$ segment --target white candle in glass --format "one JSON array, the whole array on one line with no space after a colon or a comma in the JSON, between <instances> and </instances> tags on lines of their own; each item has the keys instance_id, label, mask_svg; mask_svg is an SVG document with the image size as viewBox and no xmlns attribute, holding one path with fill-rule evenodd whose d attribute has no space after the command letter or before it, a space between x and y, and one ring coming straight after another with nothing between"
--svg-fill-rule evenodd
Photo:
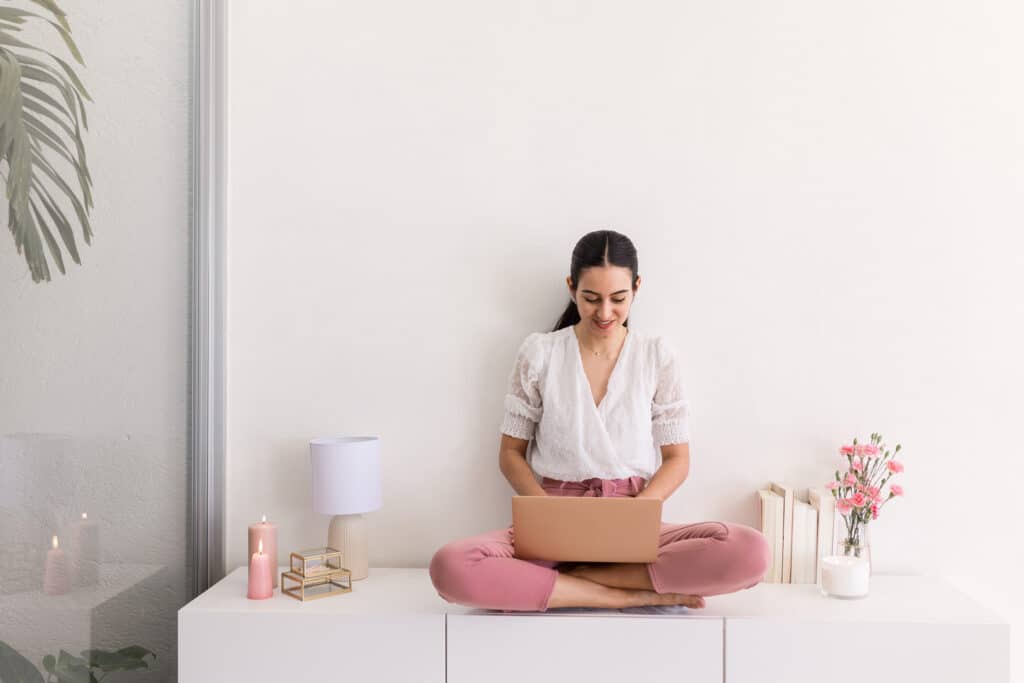
<instances>
[{"instance_id":1,"label":"white candle in glass","mask_svg":"<svg viewBox=\"0 0 1024 683\"><path fill-rule=\"evenodd\" d=\"M821 590L827 595L846 598L851 597L862 597L868 593L869 579L870 574L868 562L862 558L839 555L825 557L822 561Z\"/></svg>"}]
</instances>

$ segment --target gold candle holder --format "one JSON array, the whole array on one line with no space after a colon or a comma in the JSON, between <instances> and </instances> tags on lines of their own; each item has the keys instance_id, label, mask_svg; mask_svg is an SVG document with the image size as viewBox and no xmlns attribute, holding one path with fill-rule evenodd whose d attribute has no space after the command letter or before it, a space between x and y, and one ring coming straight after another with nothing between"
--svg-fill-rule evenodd
<instances>
[{"instance_id":1,"label":"gold candle holder","mask_svg":"<svg viewBox=\"0 0 1024 683\"><path fill-rule=\"evenodd\" d=\"M290 572L305 577L312 577L342 569L341 551L329 547L317 547L290 553Z\"/></svg>"},{"instance_id":2,"label":"gold candle holder","mask_svg":"<svg viewBox=\"0 0 1024 683\"><path fill-rule=\"evenodd\" d=\"M301 601L311 600L352 592L352 583L351 572L341 566L341 552L331 547L318 547L290 553L290 571L282 572L280 585L282 594L288 595Z\"/></svg>"},{"instance_id":3,"label":"gold candle holder","mask_svg":"<svg viewBox=\"0 0 1024 683\"><path fill-rule=\"evenodd\" d=\"M351 572L346 569L339 569L329 572L324 572L318 576L306 577L290 572L281 572L281 593L302 601L306 601L352 592ZM290 581L293 585L288 585Z\"/></svg>"}]
</instances>

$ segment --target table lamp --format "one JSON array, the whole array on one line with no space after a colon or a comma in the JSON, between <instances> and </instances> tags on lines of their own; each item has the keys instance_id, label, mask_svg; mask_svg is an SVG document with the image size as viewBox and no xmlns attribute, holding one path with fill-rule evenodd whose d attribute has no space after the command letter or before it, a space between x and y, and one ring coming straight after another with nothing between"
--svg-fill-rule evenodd
<instances>
[{"instance_id":1,"label":"table lamp","mask_svg":"<svg viewBox=\"0 0 1024 683\"><path fill-rule=\"evenodd\" d=\"M360 580L368 576L368 546L366 526L362 513L379 509L382 504L380 453L380 437L330 437L310 440L312 472L313 506L315 512L332 515L326 545L342 552L342 566L351 571L351 580Z\"/></svg>"}]
</instances>

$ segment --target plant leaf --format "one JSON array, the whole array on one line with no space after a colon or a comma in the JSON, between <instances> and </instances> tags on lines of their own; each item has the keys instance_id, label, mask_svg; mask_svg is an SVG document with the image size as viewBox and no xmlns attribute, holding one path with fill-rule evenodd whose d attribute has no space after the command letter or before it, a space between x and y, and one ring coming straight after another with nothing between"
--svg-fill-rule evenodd
<instances>
[{"instance_id":1,"label":"plant leaf","mask_svg":"<svg viewBox=\"0 0 1024 683\"><path fill-rule=\"evenodd\" d=\"M86 244L91 243L92 232L87 214L93 205L91 183L80 126L86 124L84 101L92 100L71 65L56 55L31 45L13 35L28 20L48 23L61 37L70 53L79 64L84 62L71 36L66 16L53 0L31 0L54 15L56 23L35 13L9 7L0 7L0 167L6 162L5 195L8 202L8 224L18 252L23 253L34 282L51 279L47 255L62 273L66 273L61 246L65 248L77 264L80 260L74 233L62 207L47 188L48 184L63 194L75 212ZM54 155L63 159L75 173L80 196L53 166ZM40 52L52 59L52 64L21 52ZM49 92L40 86L50 86L55 89ZM64 675L80 676L65 670Z\"/></svg>"},{"instance_id":2,"label":"plant leaf","mask_svg":"<svg viewBox=\"0 0 1024 683\"><path fill-rule=\"evenodd\" d=\"M20 25L25 23L25 17L30 17L43 18L37 14L16 8L0 7L0 21L4 21L16 25ZM11 26L12 30L20 30L15 26Z\"/></svg>"},{"instance_id":3,"label":"plant leaf","mask_svg":"<svg viewBox=\"0 0 1024 683\"><path fill-rule=\"evenodd\" d=\"M0 641L0 680L4 683L43 683L42 673L27 659L5 642Z\"/></svg>"},{"instance_id":4,"label":"plant leaf","mask_svg":"<svg viewBox=\"0 0 1024 683\"><path fill-rule=\"evenodd\" d=\"M54 183L59 188L63 191L70 201L78 217L83 229L83 236L87 244L90 243L92 234L85 210L78 198L64 180L59 176L46 159L33 152L32 156L33 160L33 166L43 171Z\"/></svg>"},{"instance_id":5,"label":"plant leaf","mask_svg":"<svg viewBox=\"0 0 1024 683\"><path fill-rule=\"evenodd\" d=\"M60 650L54 672L57 676L60 683L93 683L95 680L88 668L86 661L74 656L62 649Z\"/></svg>"},{"instance_id":6,"label":"plant leaf","mask_svg":"<svg viewBox=\"0 0 1024 683\"><path fill-rule=\"evenodd\" d=\"M88 661L90 667L95 668L100 668L103 672L108 672L121 670L128 671L149 668L148 663L139 658L116 652L112 652L100 650L86 650L81 653Z\"/></svg>"},{"instance_id":7,"label":"plant leaf","mask_svg":"<svg viewBox=\"0 0 1024 683\"><path fill-rule=\"evenodd\" d=\"M147 655L152 656L154 660L157 658L155 653L141 646L133 645L118 650L116 653L141 660Z\"/></svg>"},{"instance_id":8,"label":"plant leaf","mask_svg":"<svg viewBox=\"0 0 1024 683\"><path fill-rule=\"evenodd\" d=\"M70 27L67 21L65 13L59 8L54 0L28 0L50 11L54 15L57 20L66 30L70 31Z\"/></svg>"},{"instance_id":9,"label":"plant leaf","mask_svg":"<svg viewBox=\"0 0 1024 683\"><path fill-rule=\"evenodd\" d=\"M38 142L43 142L66 160L74 169L78 177L80 187L86 207L92 207L92 199L90 190L91 184L91 178L85 165L84 158L80 164L78 159L73 158L62 139L47 128L44 123L28 112L23 112L23 117L35 149L39 150ZM70 130L63 122L57 122L61 127ZM36 105L26 107L34 110ZM72 131L73 135L78 131Z\"/></svg>"},{"instance_id":10,"label":"plant leaf","mask_svg":"<svg viewBox=\"0 0 1024 683\"><path fill-rule=\"evenodd\" d=\"M54 22L49 22L59 34L65 43L71 53L75 58L78 63L84 66L84 61L68 30Z\"/></svg>"},{"instance_id":11,"label":"plant leaf","mask_svg":"<svg viewBox=\"0 0 1024 683\"><path fill-rule=\"evenodd\" d=\"M47 246L61 274L66 274L61 253L60 248L34 203L30 200L30 207L33 214L36 225L46 241Z\"/></svg>"},{"instance_id":12,"label":"plant leaf","mask_svg":"<svg viewBox=\"0 0 1024 683\"><path fill-rule=\"evenodd\" d=\"M37 181L33 183L33 188L56 225L64 243L76 264L81 264L74 238L73 231L68 221L63 212L56 204L46 188Z\"/></svg>"}]
</instances>

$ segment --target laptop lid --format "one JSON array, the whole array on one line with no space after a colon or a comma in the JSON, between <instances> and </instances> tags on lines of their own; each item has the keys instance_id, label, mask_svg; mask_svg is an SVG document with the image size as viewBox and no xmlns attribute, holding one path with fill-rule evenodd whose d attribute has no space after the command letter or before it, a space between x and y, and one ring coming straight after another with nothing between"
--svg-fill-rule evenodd
<instances>
[{"instance_id":1,"label":"laptop lid","mask_svg":"<svg viewBox=\"0 0 1024 683\"><path fill-rule=\"evenodd\" d=\"M512 500L512 513L514 532L514 558L566 562L653 562L657 560L661 520L662 500L655 498L562 496L529 496L513 495Z\"/></svg>"}]
</instances>

